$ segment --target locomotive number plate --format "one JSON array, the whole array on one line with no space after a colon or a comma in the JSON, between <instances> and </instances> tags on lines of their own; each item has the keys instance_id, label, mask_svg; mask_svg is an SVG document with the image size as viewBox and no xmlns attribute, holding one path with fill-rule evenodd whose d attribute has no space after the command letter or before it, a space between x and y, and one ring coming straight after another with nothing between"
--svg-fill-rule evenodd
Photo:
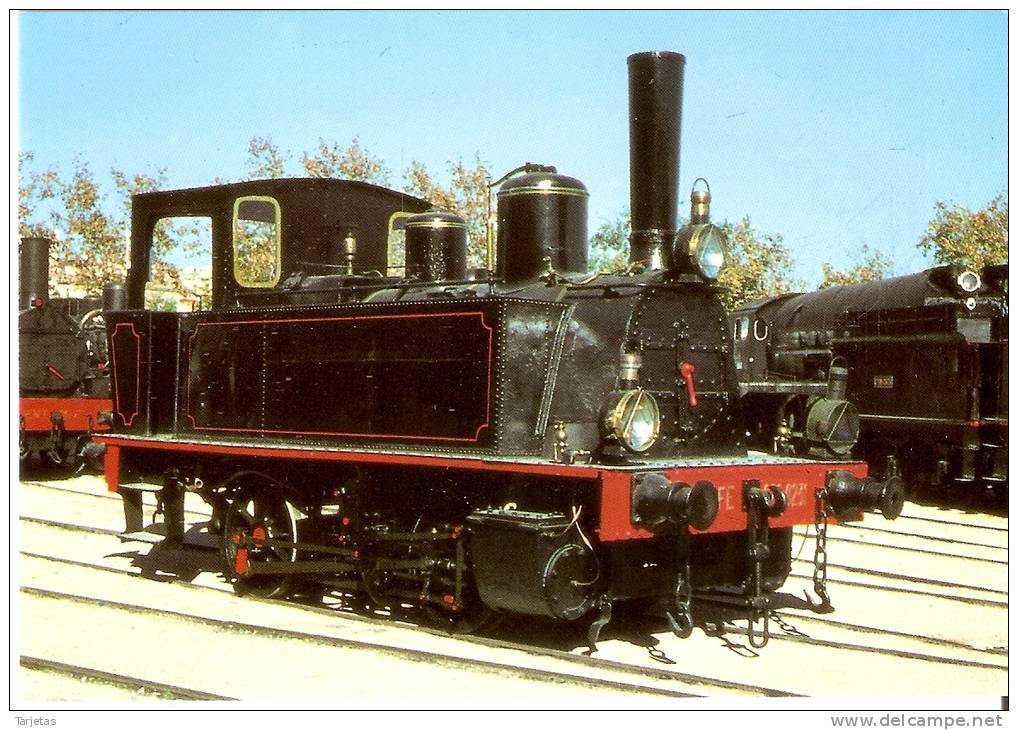
<instances>
[{"instance_id":1,"label":"locomotive number plate","mask_svg":"<svg viewBox=\"0 0 1018 730\"><path fill-rule=\"evenodd\" d=\"M879 375L873 377L873 387L877 389L893 389L894 385L894 375Z\"/></svg>"}]
</instances>

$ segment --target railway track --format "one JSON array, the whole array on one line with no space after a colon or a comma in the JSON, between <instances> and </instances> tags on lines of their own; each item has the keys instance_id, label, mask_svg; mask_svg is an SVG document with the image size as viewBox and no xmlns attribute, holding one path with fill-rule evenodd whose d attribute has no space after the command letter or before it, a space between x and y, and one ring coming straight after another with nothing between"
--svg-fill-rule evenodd
<instances>
[{"instance_id":1,"label":"railway track","mask_svg":"<svg viewBox=\"0 0 1018 730\"><path fill-rule=\"evenodd\" d=\"M208 701L227 701L235 698L208 693L198 690L175 686L127 675L99 670L93 668L63 663L37 657L21 655L18 661L21 667L32 671L56 674L73 680L97 683L127 690L135 695L141 695L145 698Z\"/></svg>"},{"instance_id":2,"label":"railway track","mask_svg":"<svg viewBox=\"0 0 1018 730\"><path fill-rule=\"evenodd\" d=\"M447 636L352 615L337 616L336 610L280 602L238 598L227 588L196 584L182 584L203 595L201 602L181 595L181 586L150 582L119 568L93 565L85 562L26 553L22 555L23 596L71 604L75 614L100 608L117 613L177 620L192 628L197 625L250 637L296 640L315 646L385 654L431 666L442 663L470 673L506 674L535 683L580 688L584 690L648 697L689 697L719 690L752 696L784 694L745 683L731 683L681 672L658 672L557 652L543 652L496 641L463 642ZM66 582L89 586L88 597L53 589ZM51 532L60 531L73 534L73 530L51 526L43 528ZM502 654L511 654L511 663L490 658ZM114 599L113 596L132 595L130 603ZM100 623L118 622L107 615ZM31 613L40 612L37 599ZM295 624L305 628L298 631L288 627ZM83 533L98 538L96 531Z\"/></svg>"},{"instance_id":3,"label":"railway track","mask_svg":"<svg viewBox=\"0 0 1018 730\"><path fill-rule=\"evenodd\" d=\"M837 613L821 616L804 611L804 602L794 597L810 576L794 574L776 602L771 645L757 653L749 648L741 629L707 606L694 606L709 619L689 640L679 641L654 617L608 625L594 657L582 656L583 632L512 621L506 631L486 637L456 638L348 612L334 596L328 606L238 599L218 575L218 556L212 552L192 549L174 556L133 544L120 545L113 526L120 520L119 498L101 493L101 488L77 480L59 487L35 482L22 487L23 600L74 604L60 578L48 579L46 575L73 575L74 585L89 585L88 598L104 601L104 610L172 620L158 611L174 611L212 631L225 631L204 619L248 627L240 632L285 631L263 637L266 641L317 643L338 651L336 641L365 641L369 646L346 650L383 654L396 648L424 652L427 664L457 656L457 674L496 674L501 681L521 683L540 694L540 686L592 688L622 696L666 700L695 695L813 695L881 693L879 677L901 676L916 682L916 692L945 691L996 695L1006 691L1006 586L984 588L950 580L921 596L894 591L893 583L909 578L906 571L885 571L886 575L864 575L865 581L831 581ZM158 600L149 594L134 609L115 607L111 597L124 594L124 581L159 591ZM839 530L855 530L841 542L861 550L858 526L836 526L828 533L832 554ZM959 538L943 545L953 560L987 563L951 547L977 538ZM174 609L183 594L200 594L199 609ZM982 590L990 598L965 603L965 591ZM946 626L932 625L929 615L952 615ZM908 554L904 546L882 544L873 549ZM286 636L287 626L299 626L305 637ZM803 673L801 666L825 666L825 673ZM234 688L216 689L223 696L246 696ZM882 543L917 536L893 537L876 530ZM205 519L200 508L188 514L188 521ZM944 560L933 548L921 559ZM910 621L908 613L921 613L927 623ZM887 606L886 616L874 609L875 602ZM970 528L999 533L991 526ZM932 608L915 604L916 600L931 602ZM850 563L845 571L866 569ZM898 685L893 694L910 693ZM538 672L530 677L513 670ZM74 666L74 657L60 660ZM254 615L250 622L235 617ZM895 600L907 607L897 611Z\"/></svg>"}]
</instances>

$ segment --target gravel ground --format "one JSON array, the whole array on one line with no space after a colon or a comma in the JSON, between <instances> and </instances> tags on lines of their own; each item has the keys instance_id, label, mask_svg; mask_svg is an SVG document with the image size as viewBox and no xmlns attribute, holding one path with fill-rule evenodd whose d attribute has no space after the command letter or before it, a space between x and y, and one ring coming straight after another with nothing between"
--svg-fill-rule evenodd
<instances>
[{"instance_id":1,"label":"gravel ground","mask_svg":"<svg viewBox=\"0 0 1018 730\"><path fill-rule=\"evenodd\" d=\"M26 592L20 594L22 653L235 697L264 699L476 703L562 704L675 706L680 700L642 695L574 680L537 679L500 667L477 667L399 654L399 647L514 666L539 666L569 672L569 666L525 651L484 646L403 626L311 611L281 602L261 602L235 597L218 574L218 559L213 552L161 553L142 543L121 543L111 535L90 534L21 522L20 546L25 551L146 575L144 579L23 556L18 563L21 585L190 614L296 630L393 647L398 650L333 645L212 628L196 620L120 610L88 602L70 602ZM687 672L814 696L875 695L1002 695L1007 693L1006 655L985 650L1007 648L1007 606L955 601L942 595L920 596L903 591L916 590L1006 601L1007 566L971 559L984 555L981 549L927 541L900 533L950 535L951 539L997 545L984 554L1006 561L1006 518L907 505L905 515L925 518L886 523L878 518L868 520L880 531L849 525L831 526L831 563L831 590L836 612L819 618L802 610L802 589L811 588L808 564L800 564L775 603L796 629L829 643L854 644L926 655L913 658L784 640L772 622L775 639L754 658L732 647L746 647L738 633L712 638L699 629L683 642L658 628L608 626L596 656L643 667L650 671ZM105 492L100 479L82 477L57 483L64 493L24 486L18 492L21 514L109 529L122 527L120 501L95 498ZM124 701L152 698L121 688L23 668L21 692L23 700ZM515 640L554 649L582 650L582 632L555 633L536 626ZM697 694L723 694L722 690L671 680L662 685ZM926 553L836 541L835 536L931 550ZM909 579L910 575L974 585L971 590L932 586ZM897 579L854 572L855 565L903 575ZM963 520L968 526L938 525L928 519ZM859 630L859 626L916 635L911 637ZM179 580L216 590L189 591ZM842 579L883 587L839 584ZM953 558L933 553L937 550L957 553ZM203 512L200 501L187 506Z\"/></svg>"}]
</instances>

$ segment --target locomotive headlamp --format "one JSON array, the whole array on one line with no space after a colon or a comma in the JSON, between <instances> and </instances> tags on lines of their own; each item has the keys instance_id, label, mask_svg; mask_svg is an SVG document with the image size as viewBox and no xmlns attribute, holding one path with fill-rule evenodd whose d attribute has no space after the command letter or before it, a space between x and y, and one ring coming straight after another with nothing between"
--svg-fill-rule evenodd
<instances>
[{"instance_id":1,"label":"locomotive headlamp","mask_svg":"<svg viewBox=\"0 0 1018 730\"><path fill-rule=\"evenodd\" d=\"M976 273L972 271L965 271L957 277L957 284L960 289L965 292L970 293L977 291L981 286L980 276Z\"/></svg>"},{"instance_id":2,"label":"locomotive headlamp","mask_svg":"<svg viewBox=\"0 0 1018 730\"><path fill-rule=\"evenodd\" d=\"M657 439L660 426L660 412L656 401L651 394L641 388L613 393L608 401L603 421L605 431L607 435L617 441L626 449L634 453L641 453L651 448Z\"/></svg>"},{"instance_id":3,"label":"locomotive headlamp","mask_svg":"<svg viewBox=\"0 0 1018 730\"><path fill-rule=\"evenodd\" d=\"M809 405L806 416L806 439L815 455L827 455L846 456L858 441L860 429L860 422L857 408L848 401L830 398L818 398Z\"/></svg>"},{"instance_id":4,"label":"locomotive headlamp","mask_svg":"<svg viewBox=\"0 0 1018 730\"><path fill-rule=\"evenodd\" d=\"M702 276L711 280L716 280L725 261L726 236L722 228L709 223L701 226L696 226L689 242L689 255L695 262Z\"/></svg>"},{"instance_id":5,"label":"locomotive headlamp","mask_svg":"<svg viewBox=\"0 0 1018 730\"><path fill-rule=\"evenodd\" d=\"M695 183L690 198L691 202L690 223L679 230L676 236L673 252L673 260L681 267L694 269L704 278L711 281L716 280L725 262L725 252L727 245L727 236L720 227L710 223L710 191L706 180L699 178ZM705 189L696 189L701 181Z\"/></svg>"}]
</instances>

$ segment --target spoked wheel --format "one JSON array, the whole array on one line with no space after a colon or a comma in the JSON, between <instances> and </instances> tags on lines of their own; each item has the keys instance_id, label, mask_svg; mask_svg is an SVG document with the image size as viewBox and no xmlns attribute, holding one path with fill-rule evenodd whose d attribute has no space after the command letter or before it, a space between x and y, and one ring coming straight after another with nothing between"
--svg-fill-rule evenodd
<instances>
[{"instance_id":1,"label":"spoked wheel","mask_svg":"<svg viewBox=\"0 0 1018 730\"><path fill-rule=\"evenodd\" d=\"M278 482L262 476L262 484L241 486L234 494L234 498L227 502L222 521L221 552L224 558L226 575L232 579L235 591L239 594L268 598L286 595L293 575L277 573L258 573L258 568L274 564L295 562L297 537L296 511L279 490Z\"/></svg>"}]
</instances>

